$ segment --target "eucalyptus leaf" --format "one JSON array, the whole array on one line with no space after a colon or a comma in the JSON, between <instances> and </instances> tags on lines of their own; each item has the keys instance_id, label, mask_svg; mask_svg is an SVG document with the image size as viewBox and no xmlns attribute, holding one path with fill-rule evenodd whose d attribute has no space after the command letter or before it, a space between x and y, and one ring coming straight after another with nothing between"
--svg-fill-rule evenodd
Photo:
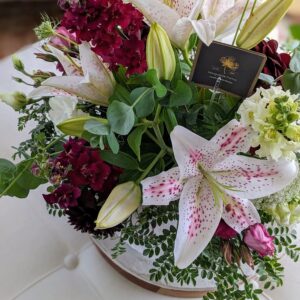
<instances>
[{"instance_id":1,"label":"eucalyptus leaf","mask_svg":"<svg viewBox=\"0 0 300 300\"><path fill-rule=\"evenodd\" d=\"M290 63L290 67L291 71L293 71L295 73L299 73L300 71L300 50L295 50L295 52L292 58Z\"/></svg>"},{"instance_id":2,"label":"eucalyptus leaf","mask_svg":"<svg viewBox=\"0 0 300 300\"><path fill-rule=\"evenodd\" d=\"M114 154L113 152L104 150L106 151L101 151L101 158L105 161L111 164L119 167L122 168L130 170L137 170L139 166L138 165L138 161L128 154L123 152L118 152L118 154Z\"/></svg>"},{"instance_id":3,"label":"eucalyptus leaf","mask_svg":"<svg viewBox=\"0 0 300 300\"><path fill-rule=\"evenodd\" d=\"M135 116L132 107L124 103L118 101L114 101L108 108L107 113L107 117L109 121L112 131L117 133L121 135L126 135L130 132L134 125L135 121Z\"/></svg>"},{"instance_id":4,"label":"eucalyptus leaf","mask_svg":"<svg viewBox=\"0 0 300 300\"><path fill-rule=\"evenodd\" d=\"M107 140L110 148L114 154L117 154L118 153L120 148L119 143L114 133L112 132L107 136Z\"/></svg>"},{"instance_id":5,"label":"eucalyptus leaf","mask_svg":"<svg viewBox=\"0 0 300 300\"><path fill-rule=\"evenodd\" d=\"M170 98L169 105L171 107L176 107L190 104L193 96L192 91L189 85L183 81L181 80L179 81L178 81L174 92L171 96Z\"/></svg>"},{"instance_id":6,"label":"eucalyptus leaf","mask_svg":"<svg viewBox=\"0 0 300 300\"><path fill-rule=\"evenodd\" d=\"M138 127L134 130L131 133L128 137L127 142L128 140L128 144L133 151L136 155L139 161L141 160L140 150L142 138L143 135L147 129L147 128L143 126L139 126L141 127Z\"/></svg>"},{"instance_id":7,"label":"eucalyptus leaf","mask_svg":"<svg viewBox=\"0 0 300 300\"><path fill-rule=\"evenodd\" d=\"M137 116L141 118L146 117L151 114L154 110L155 106L154 92L153 88L149 88L141 87L143 88L138 88L132 91L130 95L131 100L133 104Z\"/></svg>"},{"instance_id":8,"label":"eucalyptus leaf","mask_svg":"<svg viewBox=\"0 0 300 300\"><path fill-rule=\"evenodd\" d=\"M97 122L99 121L94 120L90 120L85 123L84 128L86 131L96 135L100 135L100 136L104 135L108 135L109 133L109 128L108 124L104 124Z\"/></svg>"},{"instance_id":9,"label":"eucalyptus leaf","mask_svg":"<svg viewBox=\"0 0 300 300\"><path fill-rule=\"evenodd\" d=\"M292 92L290 93L296 94L300 93L300 73L295 73L290 70L286 70L283 77L283 86L285 90L289 90Z\"/></svg>"}]
</instances>

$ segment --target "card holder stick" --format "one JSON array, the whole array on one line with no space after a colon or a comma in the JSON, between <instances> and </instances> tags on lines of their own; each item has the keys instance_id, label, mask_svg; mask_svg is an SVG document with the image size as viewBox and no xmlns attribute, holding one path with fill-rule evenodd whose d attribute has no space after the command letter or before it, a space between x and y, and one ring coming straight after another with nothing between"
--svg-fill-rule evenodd
<instances>
[{"instance_id":1,"label":"card holder stick","mask_svg":"<svg viewBox=\"0 0 300 300\"><path fill-rule=\"evenodd\" d=\"M216 80L214 87L212 91L212 95L210 100L210 104L214 102L216 98L216 97L219 92L220 85L222 81L222 78L220 77L219 76Z\"/></svg>"}]
</instances>

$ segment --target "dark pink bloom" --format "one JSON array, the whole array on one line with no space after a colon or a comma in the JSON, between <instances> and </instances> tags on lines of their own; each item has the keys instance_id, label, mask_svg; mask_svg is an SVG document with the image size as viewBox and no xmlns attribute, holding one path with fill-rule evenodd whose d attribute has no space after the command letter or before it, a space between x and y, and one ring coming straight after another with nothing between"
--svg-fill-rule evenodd
<instances>
[{"instance_id":1,"label":"dark pink bloom","mask_svg":"<svg viewBox=\"0 0 300 300\"><path fill-rule=\"evenodd\" d=\"M143 22L143 15L130 4L125 3L121 0L87 0L78 3L72 4L64 2L62 6L65 11L62 24L69 31L75 34L78 43L85 41L90 42L95 52L102 57L103 61L109 64L112 69L116 69L120 64L128 69L128 74L141 73L147 70L145 49L146 39L143 33L147 27Z\"/></svg>"},{"instance_id":2,"label":"dark pink bloom","mask_svg":"<svg viewBox=\"0 0 300 300\"><path fill-rule=\"evenodd\" d=\"M221 220L215 233L215 236L217 236L225 240L228 240L237 236L237 232L229 226L222 220Z\"/></svg>"},{"instance_id":3,"label":"dark pink bloom","mask_svg":"<svg viewBox=\"0 0 300 300\"><path fill-rule=\"evenodd\" d=\"M245 231L244 237L244 241L247 246L253 250L255 250L261 257L268 256L273 256L274 254L275 249L274 242L274 237L270 236L264 225L260 224L256 224L251 226Z\"/></svg>"},{"instance_id":4,"label":"dark pink bloom","mask_svg":"<svg viewBox=\"0 0 300 300\"><path fill-rule=\"evenodd\" d=\"M77 201L81 194L81 189L70 184L64 183L62 185L58 187L55 191L50 194L46 195L42 195L47 203L52 204L58 204L61 208L65 209L71 207L75 207L78 205L78 201Z\"/></svg>"}]
</instances>

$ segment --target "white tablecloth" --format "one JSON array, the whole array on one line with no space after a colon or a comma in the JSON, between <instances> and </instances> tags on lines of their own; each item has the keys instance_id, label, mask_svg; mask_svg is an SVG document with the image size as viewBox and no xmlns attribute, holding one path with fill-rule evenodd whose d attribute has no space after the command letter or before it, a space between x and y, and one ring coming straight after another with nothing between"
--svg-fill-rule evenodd
<instances>
[{"instance_id":1,"label":"white tablecloth","mask_svg":"<svg viewBox=\"0 0 300 300\"><path fill-rule=\"evenodd\" d=\"M86 235L78 233L69 226L64 219L60 219L49 216L46 210L44 201L41 196L43 187L30 193L28 199L21 199L5 198L0 199L0 300L115 300L119 299L126 300L137 300L174 299L149 292L127 281L109 266L99 254ZM26 132L17 132L17 113L0 102L0 157L10 158L13 152L12 145L16 145L27 137ZM290 263L284 259L284 263L287 267L286 274L285 286L271 293L273 300L298 300L300 287L300 265ZM27 91L31 89L13 82L9 77L17 75L13 68L9 58L0 62L0 92L6 92L18 90ZM36 69L53 70L53 65L35 60L33 54L37 46L33 46L22 51L18 54L24 61L28 70ZM71 260L75 263L78 258L78 265L73 268L67 262Z\"/></svg>"}]
</instances>

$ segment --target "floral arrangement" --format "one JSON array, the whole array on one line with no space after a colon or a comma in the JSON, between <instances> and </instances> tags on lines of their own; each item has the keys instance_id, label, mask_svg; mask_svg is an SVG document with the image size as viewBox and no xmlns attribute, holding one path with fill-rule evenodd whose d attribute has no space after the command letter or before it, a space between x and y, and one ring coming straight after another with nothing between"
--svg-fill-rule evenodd
<instances>
[{"instance_id":1,"label":"floral arrangement","mask_svg":"<svg viewBox=\"0 0 300 300\"><path fill-rule=\"evenodd\" d=\"M193 0L68 0L60 0L59 4L65 13L59 23L45 17L35 33L42 41L42 51L36 54L37 58L56 65L56 74L42 69L29 74L20 58L13 57L15 69L30 79L32 84L21 78L14 79L34 87L29 96L19 92L12 94L1 94L0 99L20 113L19 130L23 129L30 120L36 122L30 139L21 143L13 157L21 162L15 163L4 159L0 159L0 197L5 195L25 198L31 190L48 183L48 193L43 195L50 215L65 216L76 230L90 233L96 240L118 236L118 241L113 250L113 257L124 254L126 244L144 246L143 256L155 259L149 275L152 281L178 282L183 285L195 285L198 277L213 279L216 284L216 291L208 294L204 299L256 299L263 292L252 285L243 271L243 265L247 264L257 273L264 289L283 285L283 269L279 259L283 251L295 261L299 260L300 248L295 244L296 236L292 226L300 221L300 178L299 174L300 126L299 100L300 86L300 51L296 46L279 53L277 41L265 39L286 12L292 0L241 0L237 1ZM189 80L197 47L201 42L209 46L215 40L265 54L267 60L253 94L245 99L197 85ZM238 64L234 61L229 63L237 70Z\"/></svg>"}]
</instances>

